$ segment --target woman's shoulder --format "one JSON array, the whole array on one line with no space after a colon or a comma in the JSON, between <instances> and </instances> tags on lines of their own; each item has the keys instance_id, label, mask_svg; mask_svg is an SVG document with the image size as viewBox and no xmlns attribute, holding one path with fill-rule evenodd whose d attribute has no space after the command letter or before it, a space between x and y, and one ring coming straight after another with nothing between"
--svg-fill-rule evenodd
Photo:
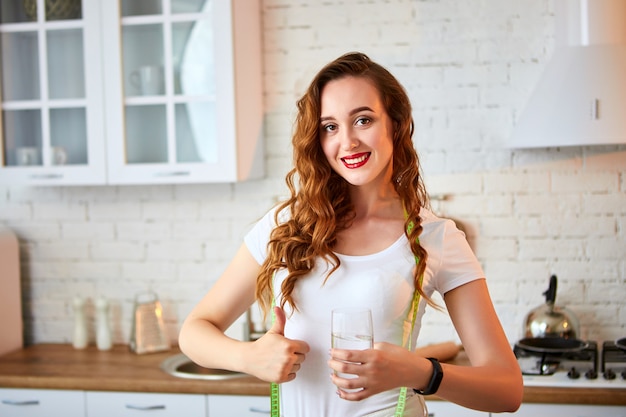
<instances>
[{"instance_id":1,"label":"woman's shoulder","mask_svg":"<svg viewBox=\"0 0 626 417\"><path fill-rule=\"evenodd\" d=\"M273 229L275 229L278 223L282 223L288 220L290 211L287 209L280 209L280 206L274 206L265 213L252 227L244 236L244 242L255 259L261 264L267 255L267 244L269 240Z\"/></svg>"},{"instance_id":2,"label":"woman's shoulder","mask_svg":"<svg viewBox=\"0 0 626 417\"><path fill-rule=\"evenodd\" d=\"M283 208L281 204L277 204L268 210L263 217L266 221L270 221L275 226L279 224L283 223L287 221L291 218L291 211L289 207L284 207Z\"/></svg>"},{"instance_id":3,"label":"woman's shoulder","mask_svg":"<svg viewBox=\"0 0 626 417\"><path fill-rule=\"evenodd\" d=\"M440 240L447 236L453 235L459 233L465 238L465 235L457 226L454 220L447 218L438 216L430 210L423 207L420 212L420 216L422 223L423 232L420 236L420 239L431 239Z\"/></svg>"},{"instance_id":4,"label":"woman's shoulder","mask_svg":"<svg viewBox=\"0 0 626 417\"><path fill-rule=\"evenodd\" d=\"M420 216L422 223L422 227L440 227L448 225L454 225L454 222L450 219L443 217L437 215L429 209L425 208L421 208L420 212Z\"/></svg>"},{"instance_id":5,"label":"woman's shoulder","mask_svg":"<svg viewBox=\"0 0 626 417\"><path fill-rule=\"evenodd\" d=\"M280 205L275 205L267 211L265 213L260 219L258 219L252 230L260 230L265 231L262 233L267 233L273 229L279 224L283 223L289 220L290 216L290 211L288 207L284 208L281 208Z\"/></svg>"}]
</instances>

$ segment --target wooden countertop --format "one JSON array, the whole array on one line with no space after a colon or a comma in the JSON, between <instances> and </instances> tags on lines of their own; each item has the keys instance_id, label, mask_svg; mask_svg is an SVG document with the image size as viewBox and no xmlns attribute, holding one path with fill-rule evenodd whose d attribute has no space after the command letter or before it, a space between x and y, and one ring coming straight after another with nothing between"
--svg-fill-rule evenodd
<instances>
[{"instance_id":1,"label":"wooden countertop","mask_svg":"<svg viewBox=\"0 0 626 417\"><path fill-rule=\"evenodd\" d=\"M83 350L75 350L71 345L59 344L42 344L27 347L0 357L0 387L112 391L218 394L270 395L270 385L254 377L247 377L217 381L179 378L169 375L160 369L160 363L170 356L181 352L177 349L163 352L138 355L129 351L127 345L116 345L109 351L99 351L95 346L90 346Z\"/></svg>"},{"instance_id":2,"label":"wooden countertop","mask_svg":"<svg viewBox=\"0 0 626 417\"><path fill-rule=\"evenodd\" d=\"M270 395L270 384L251 376L247 377L217 381L177 378L161 370L159 365L165 358L181 352L174 347L171 351L139 355L130 352L126 345L118 345L109 351L98 351L95 347L91 346L83 350L74 350L71 345L61 344L43 344L31 346L0 356L0 387L9 388L65 389L74 390L148 392L206 394L247 395ZM626 405L626 389L608 389L524 387L524 402L533 403L593 404L616 405ZM462 353L453 361L461 365L467 364L466 356ZM438 400L437 396L431 396L426 400Z\"/></svg>"}]
</instances>

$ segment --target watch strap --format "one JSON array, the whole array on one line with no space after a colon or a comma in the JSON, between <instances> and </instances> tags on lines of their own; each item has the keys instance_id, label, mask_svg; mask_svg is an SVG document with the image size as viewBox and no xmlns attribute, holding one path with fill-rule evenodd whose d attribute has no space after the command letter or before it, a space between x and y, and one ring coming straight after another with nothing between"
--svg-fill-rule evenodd
<instances>
[{"instance_id":1,"label":"watch strap","mask_svg":"<svg viewBox=\"0 0 626 417\"><path fill-rule=\"evenodd\" d=\"M423 390L414 389L414 392L421 395L431 395L436 393L440 385L443 378L443 371L441 365L437 359L430 357L427 358L430 361L433 367L433 373L429 382L425 389Z\"/></svg>"}]
</instances>

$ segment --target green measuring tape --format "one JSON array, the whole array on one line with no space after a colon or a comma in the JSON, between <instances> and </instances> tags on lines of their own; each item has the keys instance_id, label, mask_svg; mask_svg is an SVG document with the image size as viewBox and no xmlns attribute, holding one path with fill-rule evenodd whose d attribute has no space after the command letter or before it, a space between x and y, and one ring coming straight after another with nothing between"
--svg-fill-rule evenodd
<instances>
[{"instance_id":1,"label":"green measuring tape","mask_svg":"<svg viewBox=\"0 0 626 417\"><path fill-rule=\"evenodd\" d=\"M411 352L412 344L412 336L417 316L420 297L420 293L415 289L412 302L411 316L411 330L408 336L407 343L407 349ZM395 410L394 417L403 417L406 404L407 387L401 387L397 405ZM407 226L407 234L410 234L414 226L414 222L411 220ZM423 277L423 275L418 278L418 284L421 288ZM419 258L415 256L416 265L419 264ZM406 219L408 214L405 208L404 213Z\"/></svg>"},{"instance_id":2,"label":"green measuring tape","mask_svg":"<svg viewBox=\"0 0 626 417\"><path fill-rule=\"evenodd\" d=\"M271 400L271 417L280 417L280 392L279 385L273 381L271 384L270 402ZM273 325L276 317L274 311L274 299L272 296L271 311L271 316L272 320L271 321ZM272 281L272 283L275 276L275 272Z\"/></svg>"},{"instance_id":3,"label":"green measuring tape","mask_svg":"<svg viewBox=\"0 0 626 417\"><path fill-rule=\"evenodd\" d=\"M280 409L280 398L279 387L277 383L272 382L271 385L271 416L274 417L279 417Z\"/></svg>"},{"instance_id":4,"label":"green measuring tape","mask_svg":"<svg viewBox=\"0 0 626 417\"><path fill-rule=\"evenodd\" d=\"M412 335L416 320L420 298L419 292L415 289L412 304L411 330L408 336L407 350L411 351L412 341ZM397 405L395 410L394 417L403 417L406 405L407 387L401 387ZM419 280L420 286L422 281L422 277L420 277ZM418 260L416 256L416 263Z\"/></svg>"}]
</instances>

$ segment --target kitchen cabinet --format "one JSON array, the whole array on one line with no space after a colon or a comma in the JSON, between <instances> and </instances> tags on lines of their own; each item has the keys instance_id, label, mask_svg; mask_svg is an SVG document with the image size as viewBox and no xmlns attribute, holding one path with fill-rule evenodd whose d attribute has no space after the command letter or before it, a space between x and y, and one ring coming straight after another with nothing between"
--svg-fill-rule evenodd
<instances>
[{"instance_id":1,"label":"kitchen cabinet","mask_svg":"<svg viewBox=\"0 0 626 417\"><path fill-rule=\"evenodd\" d=\"M90 392L86 392L87 417L131 417L151 415L157 415L163 417L178 417L182 416L197 417L203 417L207 415L206 396L198 394L174 394L152 393L108 392Z\"/></svg>"},{"instance_id":2,"label":"kitchen cabinet","mask_svg":"<svg viewBox=\"0 0 626 417\"><path fill-rule=\"evenodd\" d=\"M0 416L31 417L63 415L65 417L108 417L112 416L129 417L152 415L177 417L181 416L198 417L256 417L269 414L270 398L265 396L248 396L154 393L82 391L35 389L0 389Z\"/></svg>"},{"instance_id":3,"label":"kitchen cabinet","mask_svg":"<svg viewBox=\"0 0 626 417\"><path fill-rule=\"evenodd\" d=\"M0 182L12 184L100 184L105 182L103 93L102 86L102 57L100 53L101 34L98 2L86 1L83 8L38 8L42 2L33 0L3 0L0 4L0 42L1 82L0 87L2 114L0 121ZM58 1L60 6L71 1Z\"/></svg>"},{"instance_id":4,"label":"kitchen cabinet","mask_svg":"<svg viewBox=\"0 0 626 417\"><path fill-rule=\"evenodd\" d=\"M114 184L151 183L228 182L259 177L263 174L261 48L260 8L258 0L145 0L102 1L105 104L107 135L107 160L108 182Z\"/></svg>"},{"instance_id":5,"label":"kitchen cabinet","mask_svg":"<svg viewBox=\"0 0 626 417\"><path fill-rule=\"evenodd\" d=\"M258 417L264 415L270 415L270 398L262 396L244 396L222 395L209 395L208 402L209 417ZM427 404L429 417L489 417L490 413L468 409L455 404L443 401L429 401Z\"/></svg>"},{"instance_id":6,"label":"kitchen cabinet","mask_svg":"<svg viewBox=\"0 0 626 417\"><path fill-rule=\"evenodd\" d=\"M626 406L583 405L581 404L553 404L523 403L514 416L525 417L550 416L551 417L626 417Z\"/></svg>"},{"instance_id":7,"label":"kitchen cabinet","mask_svg":"<svg viewBox=\"0 0 626 417\"><path fill-rule=\"evenodd\" d=\"M231 182L262 177L263 158L260 0L121 0L3 0L0 7L2 135L0 139L0 182L30 185L131 184Z\"/></svg>"},{"instance_id":8,"label":"kitchen cabinet","mask_svg":"<svg viewBox=\"0 0 626 417\"><path fill-rule=\"evenodd\" d=\"M489 417L490 413L469 409L456 404L444 401L427 401L428 416L431 417Z\"/></svg>"},{"instance_id":9,"label":"kitchen cabinet","mask_svg":"<svg viewBox=\"0 0 626 417\"><path fill-rule=\"evenodd\" d=\"M59 390L37 389L0 389L0 416L23 417L46 417L53 416L76 417L85 417L85 397L83 392L79 391Z\"/></svg>"},{"instance_id":10,"label":"kitchen cabinet","mask_svg":"<svg viewBox=\"0 0 626 417\"><path fill-rule=\"evenodd\" d=\"M266 396L245 396L223 395L208 395L208 417L257 417L265 415L270 415L270 398Z\"/></svg>"}]
</instances>

